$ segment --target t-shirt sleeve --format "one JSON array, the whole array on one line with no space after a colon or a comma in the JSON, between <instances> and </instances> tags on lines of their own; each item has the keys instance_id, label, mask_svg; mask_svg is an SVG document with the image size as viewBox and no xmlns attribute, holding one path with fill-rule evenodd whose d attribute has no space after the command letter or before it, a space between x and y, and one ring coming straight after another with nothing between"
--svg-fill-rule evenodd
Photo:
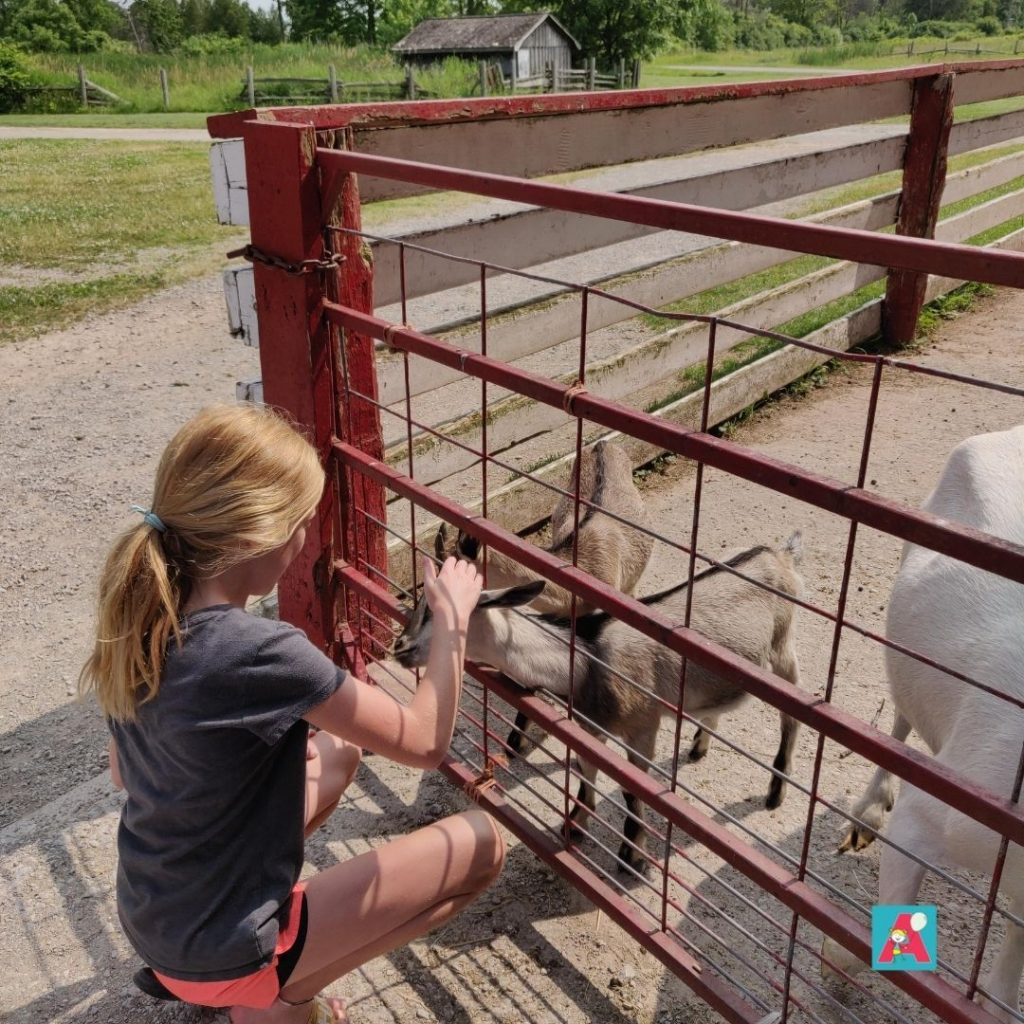
<instances>
[{"instance_id":1,"label":"t-shirt sleeve","mask_svg":"<svg viewBox=\"0 0 1024 1024\"><path fill-rule=\"evenodd\" d=\"M246 699L247 711L242 725L268 744L274 744L307 712L331 696L343 682L346 674L325 655L314 647L300 630L282 623L279 628L259 645L248 674Z\"/></svg>"}]
</instances>

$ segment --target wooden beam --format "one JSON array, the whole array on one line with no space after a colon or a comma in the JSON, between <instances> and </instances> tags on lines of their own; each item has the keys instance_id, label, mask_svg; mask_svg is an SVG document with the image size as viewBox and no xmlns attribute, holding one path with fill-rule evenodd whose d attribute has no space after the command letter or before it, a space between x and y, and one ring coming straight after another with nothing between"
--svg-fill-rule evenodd
<instances>
[{"instance_id":1,"label":"wooden beam","mask_svg":"<svg viewBox=\"0 0 1024 1024\"><path fill-rule=\"evenodd\" d=\"M913 103L896 234L921 238L934 238L947 167L947 148L953 116L953 75L941 74L929 79L920 79L915 82ZM917 271L893 269L889 271L883 312L883 332L890 345L904 345L915 337L918 314L923 304L928 275Z\"/></svg>"}]
</instances>

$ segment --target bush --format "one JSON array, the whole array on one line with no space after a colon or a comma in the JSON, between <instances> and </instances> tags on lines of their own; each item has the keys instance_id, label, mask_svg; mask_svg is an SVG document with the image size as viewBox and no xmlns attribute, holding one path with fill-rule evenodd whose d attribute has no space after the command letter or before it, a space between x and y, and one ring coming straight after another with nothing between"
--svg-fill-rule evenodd
<instances>
[{"instance_id":1,"label":"bush","mask_svg":"<svg viewBox=\"0 0 1024 1024\"><path fill-rule=\"evenodd\" d=\"M34 82L26 56L20 49L12 44L0 40L0 111L7 112L19 108L24 102L28 94L28 89Z\"/></svg>"},{"instance_id":2,"label":"bush","mask_svg":"<svg viewBox=\"0 0 1024 1024\"><path fill-rule=\"evenodd\" d=\"M925 20L914 24L910 29L909 34L911 38L930 37L945 39L951 39L959 32L970 31L971 27L967 23L960 22L937 20Z\"/></svg>"},{"instance_id":3,"label":"bush","mask_svg":"<svg viewBox=\"0 0 1024 1024\"><path fill-rule=\"evenodd\" d=\"M240 37L229 37L218 33L196 35L188 37L176 48L175 53L186 56L211 56L215 55L240 56L247 54L252 48L251 40Z\"/></svg>"},{"instance_id":4,"label":"bush","mask_svg":"<svg viewBox=\"0 0 1024 1024\"><path fill-rule=\"evenodd\" d=\"M1001 35L1003 31L1003 27L999 19L993 16L986 16L978 19L975 23L976 29L982 34L986 36L992 36Z\"/></svg>"},{"instance_id":5,"label":"bush","mask_svg":"<svg viewBox=\"0 0 1024 1024\"><path fill-rule=\"evenodd\" d=\"M810 31L804 26L788 22L778 16L761 11L736 19L735 44L739 48L755 50L770 50L783 48L792 45L808 45L811 41ZM790 42L791 38L800 41Z\"/></svg>"}]
</instances>

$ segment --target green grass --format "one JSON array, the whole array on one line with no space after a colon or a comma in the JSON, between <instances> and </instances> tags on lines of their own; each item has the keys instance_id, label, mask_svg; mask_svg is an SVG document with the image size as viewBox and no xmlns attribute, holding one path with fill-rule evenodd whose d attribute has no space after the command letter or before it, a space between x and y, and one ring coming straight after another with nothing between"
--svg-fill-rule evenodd
<instances>
[{"instance_id":1,"label":"green grass","mask_svg":"<svg viewBox=\"0 0 1024 1024\"><path fill-rule=\"evenodd\" d=\"M10 114L0 115L0 126L21 127L55 127L205 129L208 113L196 112L162 112L142 114L123 113L113 109L108 112L49 114Z\"/></svg>"},{"instance_id":2,"label":"green grass","mask_svg":"<svg viewBox=\"0 0 1024 1024\"><path fill-rule=\"evenodd\" d=\"M84 55L68 54L36 54L30 59L37 74L45 84L68 85L77 82L77 66L81 60L91 81L115 93L123 101L125 109L144 114L164 111L159 74L160 67L169 72L170 112L221 111L244 109L250 106L242 90L247 66L253 65L257 82L261 77L322 79L326 88L329 64L335 65L340 82L399 82L405 77L402 69L389 53L364 46L352 47L299 43L277 45L245 44L230 52L202 54L149 54L105 52ZM442 84L448 79L442 73L437 80Z\"/></svg>"},{"instance_id":3,"label":"green grass","mask_svg":"<svg viewBox=\"0 0 1024 1024\"><path fill-rule=\"evenodd\" d=\"M778 68L842 68L867 70L938 63L998 59L995 54L937 53L925 55L925 51L941 50L947 41L936 37L922 37L914 41L914 55L906 54L907 39L896 39L865 43L848 43L838 47L802 47L760 51L734 49L712 52L683 48L664 52L644 64L641 72L671 75L673 65L695 67L699 65ZM979 45L984 49L1005 51L1010 58L1018 36L1005 35L994 37L980 36L961 41L949 41L950 46L959 49L974 49ZM895 48L903 48L901 53L891 53Z\"/></svg>"},{"instance_id":4,"label":"green grass","mask_svg":"<svg viewBox=\"0 0 1024 1024\"><path fill-rule=\"evenodd\" d=\"M146 293L210 271L223 264L223 253L241 238L239 230L216 224L206 149L170 143L105 142L78 140L9 140L0 143L0 267L14 283L0 288L0 342L21 338L59 323L63 326L89 313L130 305Z\"/></svg>"}]
</instances>

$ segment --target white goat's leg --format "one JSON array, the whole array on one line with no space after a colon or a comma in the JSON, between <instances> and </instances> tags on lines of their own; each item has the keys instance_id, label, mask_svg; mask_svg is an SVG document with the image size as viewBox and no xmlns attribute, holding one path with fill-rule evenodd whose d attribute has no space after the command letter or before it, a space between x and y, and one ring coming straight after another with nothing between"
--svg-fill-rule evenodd
<instances>
[{"instance_id":1,"label":"white goat's leg","mask_svg":"<svg viewBox=\"0 0 1024 1024\"><path fill-rule=\"evenodd\" d=\"M941 822L936 822L928 812L929 799L937 807L941 806L920 791L905 785L887 832L887 839L931 863L941 860ZM882 848L879 867L879 904L906 905L915 903L926 868L887 843ZM836 976L836 972L824 961L829 960L836 967L851 975L860 972L868 966L839 944L827 938L822 945L822 977Z\"/></svg>"},{"instance_id":2,"label":"white goat's leg","mask_svg":"<svg viewBox=\"0 0 1024 1024\"><path fill-rule=\"evenodd\" d=\"M1024 970L1024 928L1007 920L1005 935L997 957L981 986L988 994L1007 1006L1019 1010L1019 993L1022 974ZM1009 1022L1015 1019L1008 1012L982 996L978 1001L999 1020ZM1024 916L1024 895L1010 899L1010 910L1019 917Z\"/></svg>"},{"instance_id":3,"label":"white goat's leg","mask_svg":"<svg viewBox=\"0 0 1024 1024\"><path fill-rule=\"evenodd\" d=\"M870 845L881 828L885 812L892 810L895 798L893 776L882 768L878 768L864 793L850 813L865 824L851 823L846 835L838 847L838 852L859 851ZM891 732L892 737L901 742L905 740L911 729L909 722L897 711Z\"/></svg>"}]
</instances>

